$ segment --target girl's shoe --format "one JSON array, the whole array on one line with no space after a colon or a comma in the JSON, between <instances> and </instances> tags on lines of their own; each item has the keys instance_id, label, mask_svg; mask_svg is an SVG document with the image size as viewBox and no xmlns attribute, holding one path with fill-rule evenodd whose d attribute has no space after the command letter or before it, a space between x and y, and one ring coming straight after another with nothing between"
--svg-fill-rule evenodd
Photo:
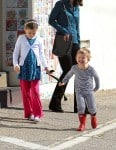
<instances>
[{"instance_id":1,"label":"girl's shoe","mask_svg":"<svg viewBox=\"0 0 116 150\"><path fill-rule=\"evenodd\" d=\"M35 117L34 120L36 122L40 122L41 121L39 117Z\"/></svg>"},{"instance_id":2,"label":"girl's shoe","mask_svg":"<svg viewBox=\"0 0 116 150\"><path fill-rule=\"evenodd\" d=\"M31 115L30 115L28 119L31 121L34 121L35 119L33 114Z\"/></svg>"}]
</instances>

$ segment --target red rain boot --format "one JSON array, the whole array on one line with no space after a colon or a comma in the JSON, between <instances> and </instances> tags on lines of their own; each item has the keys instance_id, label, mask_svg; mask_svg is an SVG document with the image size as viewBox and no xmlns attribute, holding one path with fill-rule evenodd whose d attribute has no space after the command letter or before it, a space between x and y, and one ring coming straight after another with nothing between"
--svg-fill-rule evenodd
<instances>
[{"instance_id":1,"label":"red rain boot","mask_svg":"<svg viewBox=\"0 0 116 150\"><path fill-rule=\"evenodd\" d=\"M96 116L92 116L91 114L91 125L94 130L97 126L97 121Z\"/></svg>"},{"instance_id":2,"label":"red rain boot","mask_svg":"<svg viewBox=\"0 0 116 150\"><path fill-rule=\"evenodd\" d=\"M80 124L78 129L76 130L79 131L84 131L85 129L86 118L86 114L79 114L79 118Z\"/></svg>"}]
</instances>

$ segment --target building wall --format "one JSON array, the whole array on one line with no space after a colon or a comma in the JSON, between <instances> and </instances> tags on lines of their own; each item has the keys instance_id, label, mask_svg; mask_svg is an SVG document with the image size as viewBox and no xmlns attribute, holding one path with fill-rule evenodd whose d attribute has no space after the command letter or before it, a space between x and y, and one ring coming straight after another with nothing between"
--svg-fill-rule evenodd
<instances>
[{"instance_id":1,"label":"building wall","mask_svg":"<svg viewBox=\"0 0 116 150\"><path fill-rule=\"evenodd\" d=\"M0 1L0 15L1 13L0 18L0 72L2 69L2 22L1 24L2 20L2 1Z\"/></svg>"},{"instance_id":2,"label":"building wall","mask_svg":"<svg viewBox=\"0 0 116 150\"><path fill-rule=\"evenodd\" d=\"M91 63L96 69L97 70L100 77L101 85L101 89L109 89L116 88L116 66L115 68L116 60L116 14L116 4L115 0L111 0L110 2L107 0L95 0L93 1L87 0L84 1L84 5L81 9L81 21L80 25L81 31L81 38L83 39L85 38L90 39L90 49L92 53L92 56Z\"/></svg>"},{"instance_id":3,"label":"building wall","mask_svg":"<svg viewBox=\"0 0 116 150\"><path fill-rule=\"evenodd\" d=\"M109 89L116 88L116 66L115 68L116 60L116 23L115 19L116 9L116 4L115 0L110 0L110 2L107 0L93 0L95 1L88 0L84 0L84 6L80 8L81 15L80 20L81 39L83 40L86 39L90 40L90 49L92 53L91 65L93 65L97 71L100 77L101 85L101 89ZM2 45L2 24L0 23L0 70L3 69L2 66L2 50L3 52ZM2 14L2 8L3 8L2 4L2 0L0 0L0 14ZM13 71L11 71L10 76L10 78L14 77L14 75ZM17 80L16 79L14 80L13 78L13 81L9 80L14 84L15 84ZM3 22L2 21L2 15L0 15L0 22Z\"/></svg>"},{"instance_id":4,"label":"building wall","mask_svg":"<svg viewBox=\"0 0 116 150\"><path fill-rule=\"evenodd\" d=\"M0 7L1 7L0 11L2 11L3 12L2 17L2 23L1 23L3 26L1 30L2 34L3 33L1 42L2 48L2 60L1 58L2 71L6 71L7 73L7 78L8 86L15 86L19 85L19 81L17 78L17 74L14 72L12 62L12 52L14 48L15 43L17 39L17 36L23 32L24 32L22 26L22 22L26 21L29 17L32 18L32 0L27 0L28 4L23 2L17 3L20 1L5 0L1 0L0 3L1 4Z\"/></svg>"}]
</instances>

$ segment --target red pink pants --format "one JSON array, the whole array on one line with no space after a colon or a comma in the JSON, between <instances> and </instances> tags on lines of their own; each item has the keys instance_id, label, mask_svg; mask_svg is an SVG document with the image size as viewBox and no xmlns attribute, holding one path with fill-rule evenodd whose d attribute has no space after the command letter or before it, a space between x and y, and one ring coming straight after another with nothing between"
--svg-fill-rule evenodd
<instances>
[{"instance_id":1,"label":"red pink pants","mask_svg":"<svg viewBox=\"0 0 116 150\"><path fill-rule=\"evenodd\" d=\"M30 81L26 80L20 80L20 84L22 96L24 109L24 117L27 118L31 115L33 114L36 118L37 117L41 118L43 116L42 105L40 98L39 89L39 80L34 80Z\"/></svg>"}]
</instances>

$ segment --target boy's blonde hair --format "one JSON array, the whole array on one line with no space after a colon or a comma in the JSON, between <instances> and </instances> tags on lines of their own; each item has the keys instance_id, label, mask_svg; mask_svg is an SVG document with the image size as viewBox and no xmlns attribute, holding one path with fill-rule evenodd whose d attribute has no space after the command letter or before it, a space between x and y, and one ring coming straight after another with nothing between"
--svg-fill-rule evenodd
<instances>
[{"instance_id":1,"label":"boy's blonde hair","mask_svg":"<svg viewBox=\"0 0 116 150\"><path fill-rule=\"evenodd\" d=\"M91 55L91 54L90 50L85 47L82 48L77 51L76 57L78 54L83 54L87 56L88 57L88 61L90 61Z\"/></svg>"}]
</instances>

